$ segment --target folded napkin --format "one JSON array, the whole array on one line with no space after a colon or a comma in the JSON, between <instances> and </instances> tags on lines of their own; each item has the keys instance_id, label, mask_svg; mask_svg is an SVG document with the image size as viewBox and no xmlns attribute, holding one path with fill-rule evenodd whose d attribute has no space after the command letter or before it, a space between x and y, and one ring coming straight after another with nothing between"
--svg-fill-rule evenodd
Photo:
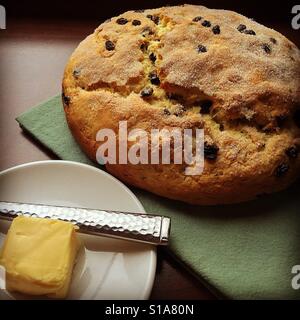
<instances>
[{"instance_id":1,"label":"folded napkin","mask_svg":"<svg viewBox=\"0 0 300 320\"><path fill-rule=\"evenodd\" d=\"M188 205L180 202L168 200L145 191L132 189L147 211L167 215L172 218L172 231L169 249L190 271L222 297L236 299L300 299L300 290L293 290L291 283L293 276L291 270L294 265L300 265L300 183L298 182L288 190L243 204L209 207ZM17 119L22 128L51 150L60 158L66 160L71 160L94 165L83 153L74 140L67 126L60 97L58 96L37 106L21 115Z\"/></svg>"}]
</instances>

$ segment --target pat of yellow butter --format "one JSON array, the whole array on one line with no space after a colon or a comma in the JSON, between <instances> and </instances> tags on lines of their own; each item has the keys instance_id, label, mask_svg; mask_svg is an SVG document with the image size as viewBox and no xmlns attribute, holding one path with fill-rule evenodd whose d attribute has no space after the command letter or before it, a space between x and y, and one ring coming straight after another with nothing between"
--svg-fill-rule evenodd
<instances>
[{"instance_id":1,"label":"pat of yellow butter","mask_svg":"<svg viewBox=\"0 0 300 320\"><path fill-rule=\"evenodd\" d=\"M54 298L65 298L68 293L74 264L79 245L74 225L70 223L56 220L22 217L18 217L13 220L5 240L4 245L0 253L0 264L6 269L6 286L9 291L15 291L32 295L45 295Z\"/></svg>"}]
</instances>

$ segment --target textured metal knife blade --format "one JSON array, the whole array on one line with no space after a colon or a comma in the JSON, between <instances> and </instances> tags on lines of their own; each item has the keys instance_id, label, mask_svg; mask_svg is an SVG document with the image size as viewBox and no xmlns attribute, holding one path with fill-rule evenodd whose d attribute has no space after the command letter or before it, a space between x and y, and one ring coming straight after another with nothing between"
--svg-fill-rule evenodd
<instances>
[{"instance_id":1,"label":"textured metal knife blade","mask_svg":"<svg viewBox=\"0 0 300 320\"><path fill-rule=\"evenodd\" d=\"M167 245L170 231L170 218L157 215L152 215L141 213L134 213L102 210L48 205L38 204L32 204L12 202L6 202L0 201L0 219L11 220L17 216L23 216L55 219L70 222L79 227L79 232L89 234L142 242L158 245Z\"/></svg>"}]
</instances>

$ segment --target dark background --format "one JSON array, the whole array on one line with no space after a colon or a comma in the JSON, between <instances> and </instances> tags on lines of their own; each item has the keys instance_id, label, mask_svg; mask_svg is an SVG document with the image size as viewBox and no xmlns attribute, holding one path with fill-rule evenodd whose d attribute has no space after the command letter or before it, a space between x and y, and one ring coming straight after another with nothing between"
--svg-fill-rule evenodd
<instances>
[{"instance_id":1,"label":"dark background","mask_svg":"<svg viewBox=\"0 0 300 320\"><path fill-rule=\"evenodd\" d=\"M293 15L290 11L294 5L300 4L300 0L279 0L275 1L255 0L171 0L147 0L143 1L139 0L80 0L69 1L59 0L44 1L38 0L24 0L26 1L8 0L0 3L5 6L7 13L7 29L10 23L16 19L28 19L51 20L56 19L59 21L63 20L67 23L73 20L84 22L85 20L90 22L94 21L96 26L108 18L118 15L127 10L152 8L171 5L178 5L186 3L206 6L210 8L216 8L236 11L244 15L270 27L281 31L279 25L289 29L288 37L299 46L300 32L291 28L291 22Z\"/></svg>"},{"instance_id":2,"label":"dark background","mask_svg":"<svg viewBox=\"0 0 300 320\"><path fill-rule=\"evenodd\" d=\"M57 18L71 19L69 18L85 19L89 19L93 18L101 20L120 14L125 11L135 9L140 9L153 8L161 6L184 4L185 3L203 5L212 8L216 8L234 10L249 17L259 21L267 21L278 23L278 22L290 24L291 16L291 9L293 5L300 4L300 0L287 1L243 0L200 0L196 1L190 0L167 0L163 1L159 0L144 1L138 0L108 0L70 1L58 0L44 1L30 0L22 1L10 0L1 2L7 9L8 16L21 17L27 16L38 17L53 17L54 14Z\"/></svg>"}]
</instances>

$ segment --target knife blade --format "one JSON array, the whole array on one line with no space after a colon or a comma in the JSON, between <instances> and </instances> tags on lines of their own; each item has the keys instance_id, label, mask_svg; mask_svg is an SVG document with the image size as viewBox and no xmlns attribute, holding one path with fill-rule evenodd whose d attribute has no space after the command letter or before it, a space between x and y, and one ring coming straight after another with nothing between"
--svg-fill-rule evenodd
<instances>
[{"instance_id":1,"label":"knife blade","mask_svg":"<svg viewBox=\"0 0 300 320\"><path fill-rule=\"evenodd\" d=\"M0 219L11 220L18 216L22 216L55 219L70 222L79 227L79 232L98 236L102 236L159 245L167 245L169 238L171 221L169 217L151 214L126 212L94 209L38 204L0 201Z\"/></svg>"}]
</instances>

